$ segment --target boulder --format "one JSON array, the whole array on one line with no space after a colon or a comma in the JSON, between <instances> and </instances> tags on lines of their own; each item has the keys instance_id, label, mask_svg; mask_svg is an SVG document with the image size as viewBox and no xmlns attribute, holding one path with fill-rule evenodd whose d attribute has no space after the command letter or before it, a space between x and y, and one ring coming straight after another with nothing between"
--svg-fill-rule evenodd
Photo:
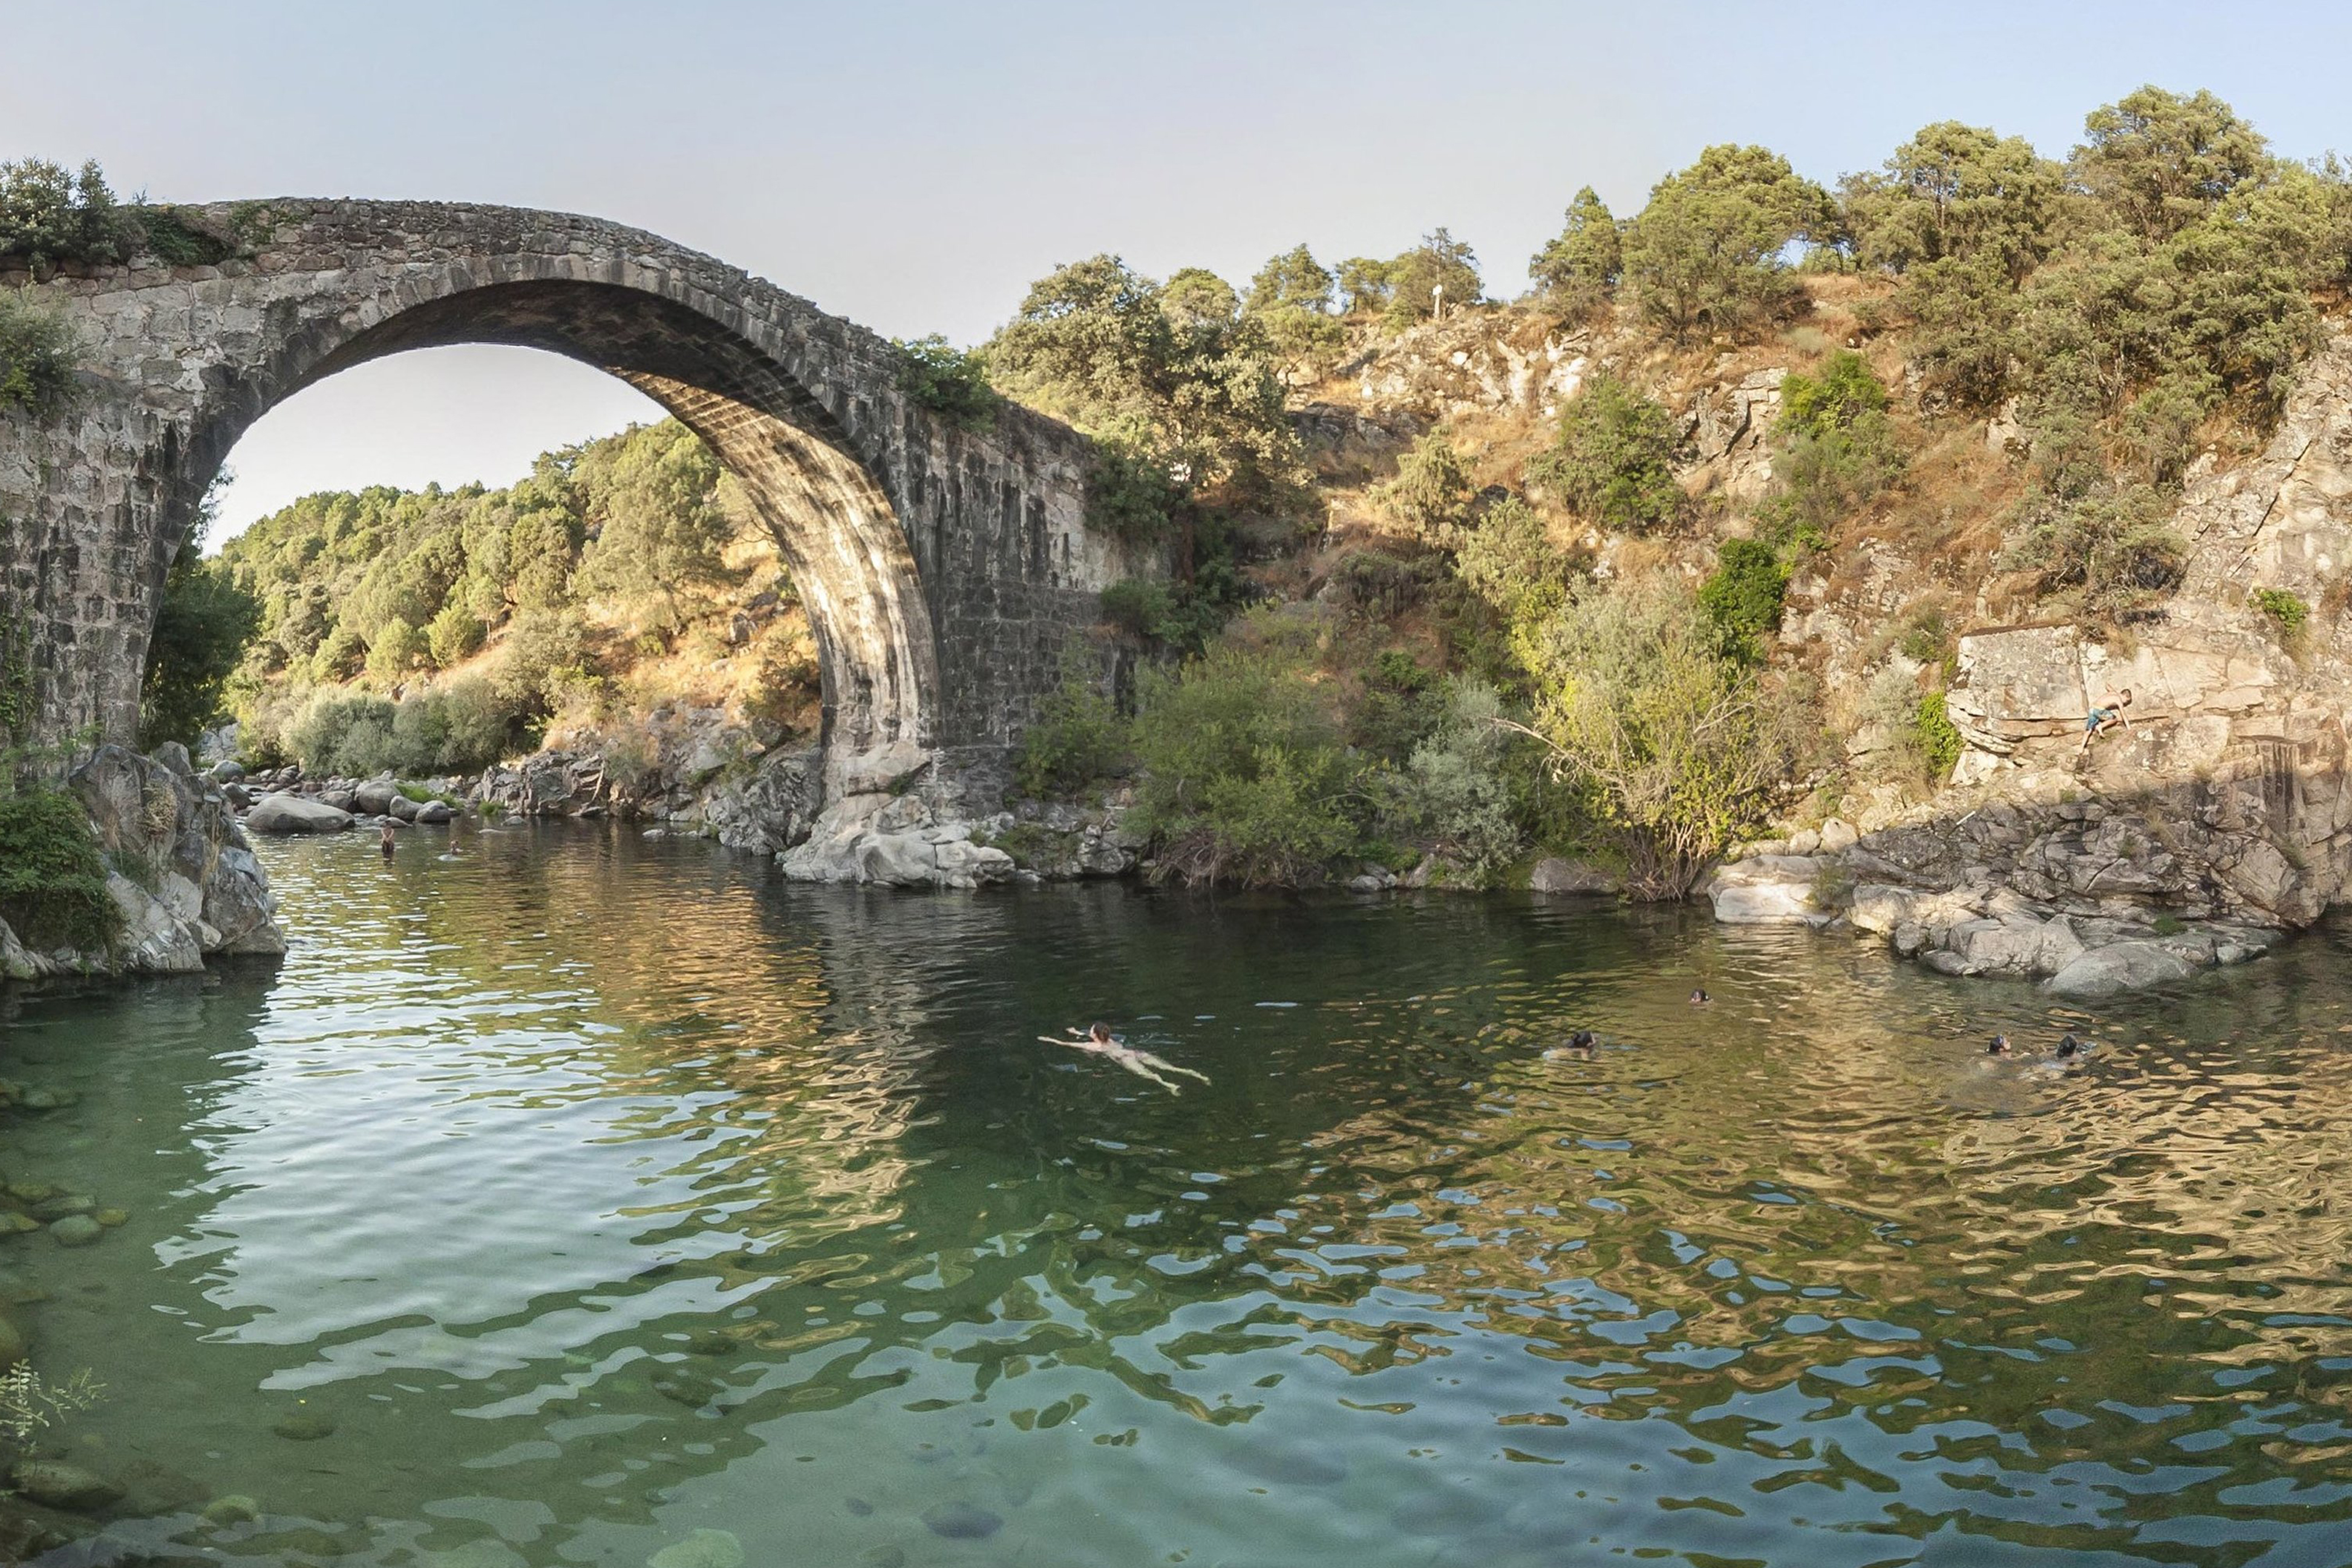
<instances>
[{"instance_id":1,"label":"boulder","mask_svg":"<svg viewBox=\"0 0 2352 1568\"><path fill-rule=\"evenodd\" d=\"M455 816L454 809L445 801L436 799L418 804L414 820L421 825L444 825L452 821Z\"/></svg>"},{"instance_id":2,"label":"boulder","mask_svg":"<svg viewBox=\"0 0 2352 1568\"><path fill-rule=\"evenodd\" d=\"M1718 922L1735 924L1825 924L1833 915L1815 905L1814 889L1824 862L1809 856L1760 855L1720 866L1705 888Z\"/></svg>"},{"instance_id":3,"label":"boulder","mask_svg":"<svg viewBox=\"0 0 2352 1568\"><path fill-rule=\"evenodd\" d=\"M388 815L404 825L417 822L421 809L421 804L403 795L395 794L383 815Z\"/></svg>"},{"instance_id":4,"label":"boulder","mask_svg":"<svg viewBox=\"0 0 2352 1568\"><path fill-rule=\"evenodd\" d=\"M358 810L370 815L382 816L393 811L395 802L403 798L395 784L388 779L374 779L360 784L352 792Z\"/></svg>"},{"instance_id":5,"label":"boulder","mask_svg":"<svg viewBox=\"0 0 2352 1568\"><path fill-rule=\"evenodd\" d=\"M121 928L115 945L115 962L121 972L141 973L192 973L203 970L203 948L196 932L159 899L118 872L110 872L105 888L121 916Z\"/></svg>"},{"instance_id":6,"label":"boulder","mask_svg":"<svg viewBox=\"0 0 2352 1568\"><path fill-rule=\"evenodd\" d=\"M18 1495L45 1506L72 1511L92 1511L105 1507L123 1496L120 1488L89 1471L59 1460L30 1458L20 1461L9 1475Z\"/></svg>"},{"instance_id":7,"label":"boulder","mask_svg":"<svg viewBox=\"0 0 2352 1568\"><path fill-rule=\"evenodd\" d=\"M2159 940L2138 940L2116 942L2084 952L2052 975L2044 988L2057 994L2083 998L2095 998L2180 980L2195 973L2198 966L2172 945Z\"/></svg>"},{"instance_id":8,"label":"boulder","mask_svg":"<svg viewBox=\"0 0 2352 1568\"><path fill-rule=\"evenodd\" d=\"M247 776L247 769L233 758L225 758L213 763L205 772L205 776L217 783L226 784L242 782Z\"/></svg>"},{"instance_id":9,"label":"boulder","mask_svg":"<svg viewBox=\"0 0 2352 1568\"><path fill-rule=\"evenodd\" d=\"M1841 819L1832 818L1823 823L1819 832L1819 848L1822 854L1837 854L1853 847L1860 836L1853 826Z\"/></svg>"},{"instance_id":10,"label":"boulder","mask_svg":"<svg viewBox=\"0 0 2352 1568\"><path fill-rule=\"evenodd\" d=\"M352 814L325 803L281 794L265 795L249 812L244 826L250 831L272 835L322 834L344 831L352 826Z\"/></svg>"}]
</instances>

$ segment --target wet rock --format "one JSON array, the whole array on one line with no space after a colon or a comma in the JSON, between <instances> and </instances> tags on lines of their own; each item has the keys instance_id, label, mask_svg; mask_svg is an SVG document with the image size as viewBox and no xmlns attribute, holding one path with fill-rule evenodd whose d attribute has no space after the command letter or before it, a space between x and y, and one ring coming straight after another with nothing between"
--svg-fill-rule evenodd
<instances>
[{"instance_id":1,"label":"wet rock","mask_svg":"<svg viewBox=\"0 0 2352 1568\"><path fill-rule=\"evenodd\" d=\"M34 1086L16 1097L16 1103L22 1109L40 1112L47 1112L68 1108L78 1103L79 1096L73 1091L48 1086Z\"/></svg>"},{"instance_id":2,"label":"wet rock","mask_svg":"<svg viewBox=\"0 0 2352 1568\"><path fill-rule=\"evenodd\" d=\"M8 1319L0 1316L0 1372L10 1370L24 1362L27 1353L27 1345L22 1331Z\"/></svg>"},{"instance_id":3,"label":"wet rock","mask_svg":"<svg viewBox=\"0 0 2352 1568\"><path fill-rule=\"evenodd\" d=\"M245 826L249 831L275 835L325 834L348 830L353 824L352 813L319 802L284 795L269 795L258 801L247 817Z\"/></svg>"},{"instance_id":4,"label":"wet rock","mask_svg":"<svg viewBox=\"0 0 2352 1568\"><path fill-rule=\"evenodd\" d=\"M331 1436L337 1430L337 1423L322 1413L299 1408L280 1417L271 1427L273 1434L282 1438L296 1441L317 1441Z\"/></svg>"},{"instance_id":5,"label":"wet rock","mask_svg":"<svg viewBox=\"0 0 2352 1568\"><path fill-rule=\"evenodd\" d=\"M103 1230L96 1220L86 1215L75 1215L56 1221L48 1228L52 1237L59 1246L71 1248L89 1246L100 1239Z\"/></svg>"},{"instance_id":6,"label":"wet rock","mask_svg":"<svg viewBox=\"0 0 2352 1568\"><path fill-rule=\"evenodd\" d=\"M1732 924L1801 924L1820 926L1833 917L1815 905L1814 892L1823 863L1812 857L1792 856L1758 856L1727 864L1715 872L1704 889L1712 902L1717 921Z\"/></svg>"},{"instance_id":7,"label":"wet rock","mask_svg":"<svg viewBox=\"0 0 2352 1568\"><path fill-rule=\"evenodd\" d=\"M41 1223L27 1214L12 1211L0 1213L0 1234L24 1234L42 1228Z\"/></svg>"},{"instance_id":8,"label":"wet rock","mask_svg":"<svg viewBox=\"0 0 2352 1568\"><path fill-rule=\"evenodd\" d=\"M685 1539L660 1549L647 1560L648 1568L744 1568L748 1559L739 1538L731 1531L700 1527L691 1531Z\"/></svg>"},{"instance_id":9,"label":"wet rock","mask_svg":"<svg viewBox=\"0 0 2352 1568\"><path fill-rule=\"evenodd\" d=\"M2185 979L2199 967L2173 947L2158 940L2119 942L2083 953L2051 977L2045 987L2053 994L2084 998L2101 997Z\"/></svg>"},{"instance_id":10,"label":"wet rock","mask_svg":"<svg viewBox=\"0 0 2352 1568\"><path fill-rule=\"evenodd\" d=\"M968 1502L951 1501L933 1506L921 1514L922 1522L934 1534L947 1539L975 1540L992 1536L1002 1528L1003 1521L1000 1516Z\"/></svg>"},{"instance_id":11,"label":"wet rock","mask_svg":"<svg viewBox=\"0 0 2352 1568\"><path fill-rule=\"evenodd\" d=\"M34 1458L19 1462L11 1472L11 1479L17 1493L33 1501L66 1510L86 1512L101 1509L122 1497L122 1489L90 1471L62 1461Z\"/></svg>"},{"instance_id":12,"label":"wet rock","mask_svg":"<svg viewBox=\"0 0 2352 1568\"><path fill-rule=\"evenodd\" d=\"M117 1207L99 1208L91 1216L101 1227L111 1228L119 1227L127 1223L130 1216L127 1211Z\"/></svg>"},{"instance_id":13,"label":"wet rock","mask_svg":"<svg viewBox=\"0 0 2352 1568\"><path fill-rule=\"evenodd\" d=\"M447 802L436 799L419 804L415 819L420 825L443 825L451 822L456 815L454 810Z\"/></svg>"},{"instance_id":14,"label":"wet rock","mask_svg":"<svg viewBox=\"0 0 2352 1568\"><path fill-rule=\"evenodd\" d=\"M229 1494L215 1500L202 1510L201 1516L206 1522L220 1527L259 1521L263 1516L262 1506L256 1499L241 1494Z\"/></svg>"}]
</instances>

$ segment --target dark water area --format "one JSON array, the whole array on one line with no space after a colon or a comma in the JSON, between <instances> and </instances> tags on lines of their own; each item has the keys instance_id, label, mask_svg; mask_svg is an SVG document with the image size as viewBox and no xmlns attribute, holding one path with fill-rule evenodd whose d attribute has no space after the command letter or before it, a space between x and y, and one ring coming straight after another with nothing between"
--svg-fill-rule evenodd
<instances>
[{"instance_id":1,"label":"dark water area","mask_svg":"<svg viewBox=\"0 0 2352 1568\"><path fill-rule=\"evenodd\" d=\"M2083 1012L2019 986L1942 979L1841 937L1718 930L1694 913L1507 899L1208 900L1113 886L933 896L785 886L761 864L690 842L522 826L408 841L392 864L357 840L266 847L295 944L284 964L99 994L16 996L0 1015L0 1076L73 1103L0 1121L0 1174L128 1214L81 1247L39 1231L0 1239L0 1296L47 1377L90 1368L108 1395L40 1436L42 1453L127 1488L95 1536L43 1561L427 1565L1199 1565L1926 1564L2352 1564L2352 981L2337 931L2175 994ZM1036 1037L1098 1017L1213 1082L1177 1095ZM2098 1041L2080 1072L2032 1058L2071 1027ZM1601 1036L1589 1061L1552 1050L1578 1026ZM1985 1063L1992 1031L2015 1036L2029 1060Z\"/></svg>"}]
</instances>

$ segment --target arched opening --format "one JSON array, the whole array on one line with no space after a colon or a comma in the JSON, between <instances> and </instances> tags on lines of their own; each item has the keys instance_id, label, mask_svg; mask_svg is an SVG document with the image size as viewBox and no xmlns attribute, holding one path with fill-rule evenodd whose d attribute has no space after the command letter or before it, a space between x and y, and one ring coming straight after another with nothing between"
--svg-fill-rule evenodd
<instances>
[{"instance_id":1,"label":"arched opening","mask_svg":"<svg viewBox=\"0 0 2352 1568\"><path fill-rule=\"evenodd\" d=\"M930 617L906 535L888 500L830 413L769 355L712 316L643 289L560 279L462 288L366 322L360 309L298 327L259 364L226 369L212 383L159 496L166 537L182 536L202 495L238 439L266 413L297 393L349 368L408 350L496 343L546 351L593 366L636 387L699 436L731 473L773 539L805 608L818 645L827 773L837 789L911 771L935 746L940 706L938 659Z\"/></svg>"}]
</instances>

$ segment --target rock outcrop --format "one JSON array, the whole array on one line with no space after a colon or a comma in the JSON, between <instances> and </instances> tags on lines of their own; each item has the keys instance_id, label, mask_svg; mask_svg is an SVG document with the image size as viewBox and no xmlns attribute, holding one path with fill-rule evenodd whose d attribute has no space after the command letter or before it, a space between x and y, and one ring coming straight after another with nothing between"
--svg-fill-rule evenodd
<instances>
[{"instance_id":1,"label":"rock outcrop","mask_svg":"<svg viewBox=\"0 0 2352 1568\"><path fill-rule=\"evenodd\" d=\"M73 974L163 974L198 972L211 956L282 954L286 945L266 876L235 818L221 783L194 773L184 748L169 743L148 757L118 746L103 746L69 771L65 784L87 812L109 871L106 889L121 917L119 939L105 951L31 950L0 921L0 974L19 981Z\"/></svg>"}]
</instances>

